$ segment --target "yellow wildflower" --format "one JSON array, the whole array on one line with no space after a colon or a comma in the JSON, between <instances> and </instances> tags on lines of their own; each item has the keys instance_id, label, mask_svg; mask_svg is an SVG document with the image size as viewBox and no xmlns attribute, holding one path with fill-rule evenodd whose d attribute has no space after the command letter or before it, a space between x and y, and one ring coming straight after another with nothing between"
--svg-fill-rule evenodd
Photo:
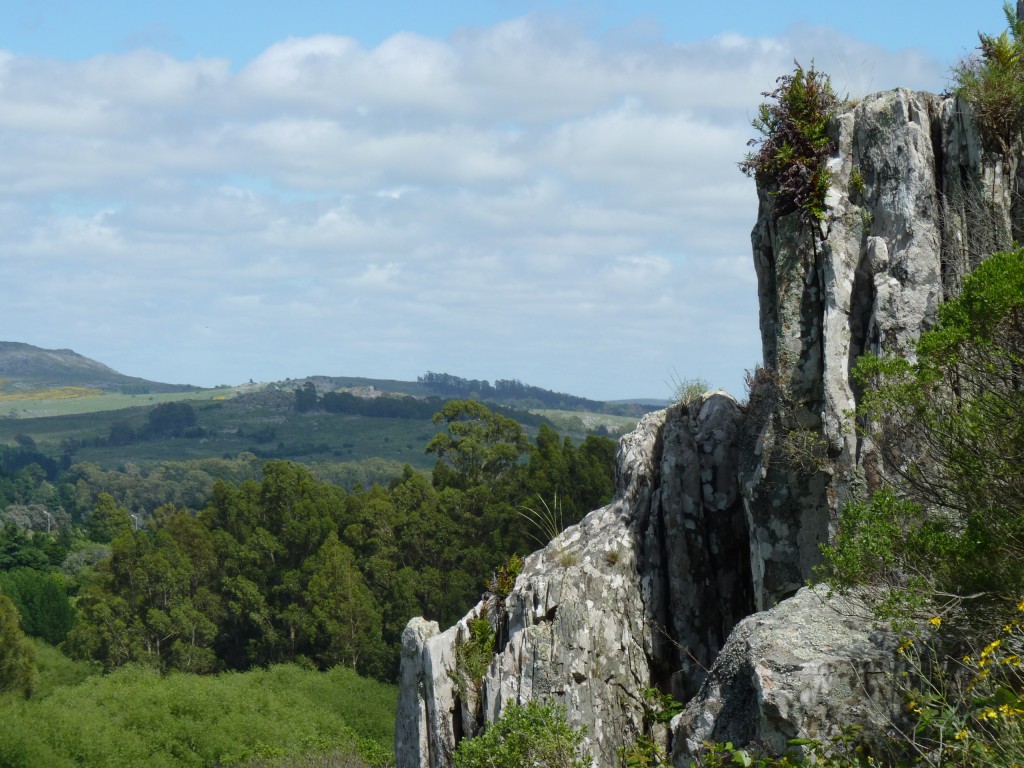
<instances>
[{"instance_id":1,"label":"yellow wildflower","mask_svg":"<svg viewBox=\"0 0 1024 768\"><path fill-rule=\"evenodd\" d=\"M954 738L957 740L964 740L968 738L969 734L967 730L963 729L956 733Z\"/></svg>"},{"instance_id":2,"label":"yellow wildflower","mask_svg":"<svg viewBox=\"0 0 1024 768\"><path fill-rule=\"evenodd\" d=\"M1017 610L1021 612L1024 612L1024 599L1022 599L1017 605Z\"/></svg>"},{"instance_id":3,"label":"yellow wildflower","mask_svg":"<svg viewBox=\"0 0 1024 768\"><path fill-rule=\"evenodd\" d=\"M928 620L931 625L935 627L939 627L942 621L941 617L935 616Z\"/></svg>"},{"instance_id":4,"label":"yellow wildflower","mask_svg":"<svg viewBox=\"0 0 1024 768\"><path fill-rule=\"evenodd\" d=\"M1001 640L997 639L990 642L982 651L980 656L984 659L991 655L993 651L1001 645Z\"/></svg>"}]
</instances>

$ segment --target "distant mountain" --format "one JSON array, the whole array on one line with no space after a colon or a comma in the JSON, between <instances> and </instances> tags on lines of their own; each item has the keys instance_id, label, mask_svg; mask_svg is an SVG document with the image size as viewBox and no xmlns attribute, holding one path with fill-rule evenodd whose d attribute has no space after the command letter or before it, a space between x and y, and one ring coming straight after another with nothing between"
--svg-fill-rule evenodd
<instances>
[{"instance_id":1,"label":"distant mountain","mask_svg":"<svg viewBox=\"0 0 1024 768\"><path fill-rule=\"evenodd\" d=\"M146 393L195 391L197 387L162 383L124 375L98 362L67 349L49 350L18 342L0 342L0 391L9 393L34 390L49 387L88 387L105 391L135 394Z\"/></svg>"}]
</instances>

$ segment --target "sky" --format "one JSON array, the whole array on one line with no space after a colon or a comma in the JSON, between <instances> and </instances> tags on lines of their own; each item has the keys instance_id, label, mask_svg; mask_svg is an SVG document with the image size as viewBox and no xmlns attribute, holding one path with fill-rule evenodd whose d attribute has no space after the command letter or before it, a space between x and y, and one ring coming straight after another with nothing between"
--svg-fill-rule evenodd
<instances>
[{"instance_id":1,"label":"sky","mask_svg":"<svg viewBox=\"0 0 1024 768\"><path fill-rule=\"evenodd\" d=\"M742 397L744 371L760 362L756 285L748 236L757 214L754 183L738 171L761 95L798 60L829 72L839 93L854 96L898 86L942 92L953 64L974 49L977 30L997 32L1004 26L999 2L705 2L646 0L577 3L501 0L312 2L0 0L0 340L74 350L132 376L205 386L322 375L409 379L431 370L485 380L510 379L597 399L669 396L674 382L698 377Z\"/></svg>"}]
</instances>

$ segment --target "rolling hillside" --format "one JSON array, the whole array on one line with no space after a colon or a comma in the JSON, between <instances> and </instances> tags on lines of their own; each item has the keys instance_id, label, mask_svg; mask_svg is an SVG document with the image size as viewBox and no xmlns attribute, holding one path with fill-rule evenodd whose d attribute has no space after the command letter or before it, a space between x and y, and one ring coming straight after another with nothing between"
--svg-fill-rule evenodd
<instances>
[{"instance_id":1,"label":"rolling hillside","mask_svg":"<svg viewBox=\"0 0 1024 768\"><path fill-rule=\"evenodd\" d=\"M196 387L155 382L122 374L101 363L81 355L69 349L50 350L19 342L0 342L0 394L15 395L49 389L57 390L71 388L131 394L140 394L196 391Z\"/></svg>"}]
</instances>

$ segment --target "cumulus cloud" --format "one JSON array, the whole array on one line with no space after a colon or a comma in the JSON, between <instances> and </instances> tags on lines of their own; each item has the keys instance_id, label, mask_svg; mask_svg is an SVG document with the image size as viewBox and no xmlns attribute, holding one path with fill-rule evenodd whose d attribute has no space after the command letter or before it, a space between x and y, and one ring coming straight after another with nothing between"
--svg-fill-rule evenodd
<instances>
[{"instance_id":1,"label":"cumulus cloud","mask_svg":"<svg viewBox=\"0 0 1024 768\"><path fill-rule=\"evenodd\" d=\"M476 377L509 377L596 397L665 394L671 370L736 388L760 352L748 233L756 210L752 184L736 171L760 96L797 58L832 71L838 88L853 95L894 85L941 89L944 68L914 51L887 52L823 28L794 29L772 40L727 35L691 43L594 41L569 22L528 16L438 40L402 32L369 49L352 38L327 35L281 39L248 63L206 58L182 60L144 49L71 63L0 53L0 296L9 310L6 337L47 346L72 347L136 376L209 384L320 373L410 378L430 368Z\"/></svg>"}]
</instances>

